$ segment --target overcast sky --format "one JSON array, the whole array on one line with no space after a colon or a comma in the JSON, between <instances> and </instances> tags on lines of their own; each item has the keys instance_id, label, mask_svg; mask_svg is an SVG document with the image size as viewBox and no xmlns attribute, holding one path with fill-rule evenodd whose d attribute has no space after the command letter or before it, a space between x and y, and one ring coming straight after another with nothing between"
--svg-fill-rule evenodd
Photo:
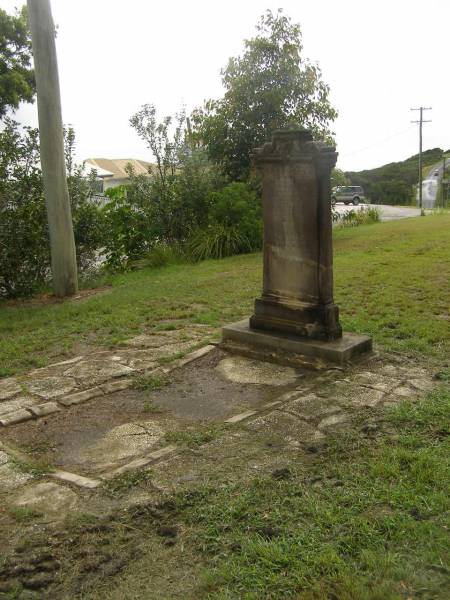
<instances>
[{"instance_id":1,"label":"overcast sky","mask_svg":"<svg viewBox=\"0 0 450 600\"><path fill-rule=\"evenodd\" d=\"M153 159L129 124L129 118L143 103L155 103L160 116L172 114L185 104L188 111L208 99L222 96L220 72L229 57L242 53L244 39L253 37L259 16L267 9L283 8L285 13L302 26L305 57L321 66L324 81L331 87L331 101L340 114L334 125L340 169L360 170L407 158L418 151L418 126L409 123L419 114L410 112L410 107L431 106L425 117L433 120L424 126L424 149L438 147L450 149L450 120L449 116L450 82L447 40L450 33L450 2L446 0L378 0L374 2L359 0L289 0L274 2L258 0L200 0L155 2L147 0L52 0L53 17L58 27L57 47L64 123L74 125L77 137L77 154L79 159L90 157ZM26 105L16 113L16 120L37 125L36 105ZM25 3L18 0L0 0L0 6L9 12Z\"/></svg>"}]
</instances>

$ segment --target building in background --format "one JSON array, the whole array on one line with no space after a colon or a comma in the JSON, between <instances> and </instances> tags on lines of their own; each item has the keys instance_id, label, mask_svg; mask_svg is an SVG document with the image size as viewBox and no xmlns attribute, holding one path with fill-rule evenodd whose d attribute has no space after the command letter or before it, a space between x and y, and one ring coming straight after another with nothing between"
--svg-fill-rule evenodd
<instances>
[{"instance_id":1,"label":"building in background","mask_svg":"<svg viewBox=\"0 0 450 600\"><path fill-rule=\"evenodd\" d=\"M129 176L126 171L127 165L131 165L136 175L141 175L150 176L149 170L153 165L149 162L137 159L118 159L96 158L89 158L85 160L85 172L88 173L95 170L98 178L101 182L101 189L98 193L102 193L110 188L129 183Z\"/></svg>"}]
</instances>

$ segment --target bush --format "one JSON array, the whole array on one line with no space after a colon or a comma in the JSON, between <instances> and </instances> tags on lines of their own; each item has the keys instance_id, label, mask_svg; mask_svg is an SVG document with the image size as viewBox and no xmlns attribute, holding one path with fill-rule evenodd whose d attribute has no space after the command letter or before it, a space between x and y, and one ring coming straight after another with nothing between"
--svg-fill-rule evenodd
<instances>
[{"instance_id":1,"label":"bush","mask_svg":"<svg viewBox=\"0 0 450 600\"><path fill-rule=\"evenodd\" d=\"M366 208L362 207L358 210L351 210L342 215L339 224L340 227L353 227L365 224L375 223L380 221L380 214L378 208L370 207Z\"/></svg>"},{"instance_id":2,"label":"bush","mask_svg":"<svg viewBox=\"0 0 450 600\"><path fill-rule=\"evenodd\" d=\"M213 258L218 259L233 255L252 251L254 249L251 244L249 239L240 232L238 228L233 228L217 223L196 231L188 243L188 255L192 260L197 261Z\"/></svg>"},{"instance_id":3,"label":"bush","mask_svg":"<svg viewBox=\"0 0 450 600\"><path fill-rule=\"evenodd\" d=\"M208 225L196 231L188 242L188 253L193 260L202 260L208 258L218 258L252 251L260 249L262 245L262 230L261 207L257 195L246 184L234 182L228 185L219 191L211 194L210 198L209 221Z\"/></svg>"},{"instance_id":4,"label":"bush","mask_svg":"<svg viewBox=\"0 0 450 600\"><path fill-rule=\"evenodd\" d=\"M103 207L108 235L105 241L105 251L108 266L114 269L127 267L153 253L169 246L174 248L185 243L196 230L207 225L212 192L223 185L223 181L217 170L207 160L203 152L197 150L185 154L178 169L165 175L163 179L153 172L149 176L137 175L129 169L130 183L119 191L108 191L108 196L112 199Z\"/></svg>"},{"instance_id":5,"label":"bush","mask_svg":"<svg viewBox=\"0 0 450 600\"><path fill-rule=\"evenodd\" d=\"M50 245L40 166L39 149L39 133L37 129L25 128L21 130L17 122L5 118L4 128L0 135L0 296L15 297L30 295L50 279ZM82 178L79 167L73 168L74 135L72 130L68 130L66 138L66 155L69 175L68 182L71 199L78 264L81 269L86 269L96 260L96 250L100 247L103 234L101 213L90 201L90 183Z\"/></svg>"}]
</instances>

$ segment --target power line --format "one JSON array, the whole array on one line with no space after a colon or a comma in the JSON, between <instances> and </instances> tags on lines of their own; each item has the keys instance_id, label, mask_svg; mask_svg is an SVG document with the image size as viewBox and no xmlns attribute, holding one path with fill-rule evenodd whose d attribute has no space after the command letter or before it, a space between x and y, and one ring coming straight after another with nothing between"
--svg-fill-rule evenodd
<instances>
[{"instance_id":1,"label":"power line","mask_svg":"<svg viewBox=\"0 0 450 600\"><path fill-rule=\"evenodd\" d=\"M431 122L431 120L423 120L423 111L427 110L431 110L431 107L422 107L422 106L418 108L411 108L410 111L420 111L420 117L419 121L411 121L411 123L415 123L419 124L419 204L422 217L424 214L422 203L422 127L424 122Z\"/></svg>"},{"instance_id":2,"label":"power line","mask_svg":"<svg viewBox=\"0 0 450 600\"><path fill-rule=\"evenodd\" d=\"M364 151L372 148L376 146L384 143L390 140L411 130L411 126L410 126L406 129L404 129L393 134L375 143L370 145L351 152L349 153L340 154L341 157L346 157L363 152Z\"/></svg>"}]
</instances>

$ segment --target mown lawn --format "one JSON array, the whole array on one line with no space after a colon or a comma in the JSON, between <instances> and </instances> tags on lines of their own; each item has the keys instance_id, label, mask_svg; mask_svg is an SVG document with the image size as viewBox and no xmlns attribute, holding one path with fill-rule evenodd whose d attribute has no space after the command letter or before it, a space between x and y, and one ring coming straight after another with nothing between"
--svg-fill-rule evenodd
<instances>
[{"instance_id":1,"label":"mown lawn","mask_svg":"<svg viewBox=\"0 0 450 600\"><path fill-rule=\"evenodd\" d=\"M306 464L293 458L281 478L265 475L248 482L223 482L217 486L202 486L169 499L165 508L183 528L183 541L170 549L171 562L167 563L167 547L160 544L156 559L152 546L114 578L99 572L95 584L76 596L83 599L116 598L171 598L171 594L161 593L149 576L151 566L180 589L183 568L204 571L181 598L227 600L277 600L288 597L298 600L446 600L450 583L449 521L450 507L450 410L449 369L450 215L440 215L335 231L335 265L336 295L345 329L370 333L381 346L403 354L406 361L430 365L440 374L436 390L418 403L405 403L385 414L377 430L364 436L361 432L364 421L351 433L337 435ZM154 326L166 327L168 319L217 325L248 315L261 284L261 255L250 255L192 265L180 265L113 276L109 293L81 300L51 305L28 304L1 305L0 326L2 338L1 357L3 373L14 373L75 350L81 345L113 345L143 329ZM143 534L132 521L128 530L141 542Z\"/></svg>"},{"instance_id":2,"label":"mown lawn","mask_svg":"<svg viewBox=\"0 0 450 600\"><path fill-rule=\"evenodd\" d=\"M203 579L202 597L224 600L245 599L360 600L447 599L450 582L450 498L450 444L450 392L443 388L418 405L407 403L390 412L390 434L381 432L372 440L353 434L336 436L309 468L292 466L281 481L266 475L245 486L233 484L199 491L197 495L179 494L177 507L181 516L192 530L193 546L212 563Z\"/></svg>"},{"instance_id":3,"label":"mown lawn","mask_svg":"<svg viewBox=\"0 0 450 600\"><path fill-rule=\"evenodd\" d=\"M169 319L179 319L178 323L206 323L217 327L250 314L254 298L261 292L261 254L254 254L191 265L174 265L159 269L147 269L108 277L109 288L104 292L83 299L53 303L34 301L0 303L0 376L10 375L66 357L92 346L109 346L118 344L126 338ZM449 335L450 243L450 214L364 226L335 232L335 294L345 329L368 333L389 349L437 357L450 353Z\"/></svg>"}]
</instances>

